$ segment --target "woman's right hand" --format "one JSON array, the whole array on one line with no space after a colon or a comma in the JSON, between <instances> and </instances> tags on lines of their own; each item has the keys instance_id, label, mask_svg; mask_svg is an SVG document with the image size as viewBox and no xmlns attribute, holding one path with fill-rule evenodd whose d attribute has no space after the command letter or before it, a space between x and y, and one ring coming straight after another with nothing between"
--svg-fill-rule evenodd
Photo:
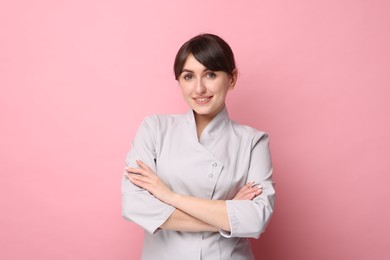
<instances>
[{"instance_id":1,"label":"woman's right hand","mask_svg":"<svg viewBox=\"0 0 390 260\"><path fill-rule=\"evenodd\" d=\"M262 193L262 186L260 185L255 185L253 181L247 184L242 188L238 192L233 199L234 200L251 200L253 199Z\"/></svg>"},{"instance_id":2,"label":"woman's right hand","mask_svg":"<svg viewBox=\"0 0 390 260\"><path fill-rule=\"evenodd\" d=\"M133 168L129 167L125 168L126 172L124 174L133 184L148 191L161 201L168 204L171 204L170 200L174 197L175 193L160 179L158 175L156 175L150 167L141 161L137 159L137 163L140 168Z\"/></svg>"}]
</instances>

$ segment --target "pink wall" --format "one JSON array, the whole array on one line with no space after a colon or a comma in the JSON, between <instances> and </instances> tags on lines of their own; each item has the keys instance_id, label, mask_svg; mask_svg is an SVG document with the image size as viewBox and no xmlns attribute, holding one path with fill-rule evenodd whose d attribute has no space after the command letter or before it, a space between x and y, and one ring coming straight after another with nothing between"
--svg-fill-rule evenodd
<instances>
[{"instance_id":1,"label":"pink wall","mask_svg":"<svg viewBox=\"0 0 390 260\"><path fill-rule=\"evenodd\" d=\"M390 2L385 0L283 1L155 1L83 0L0 1L0 171L1 175L0 188L0 259L75 259L139 259L143 231L121 218L120 201L120 180L126 152L142 118L152 113L180 113L186 110L172 72L173 57L183 41L201 32L217 33L227 40L235 51L240 73L238 85L229 97L228 104L231 116L238 121L270 132L277 190L276 212L266 233L253 243L258 258L267 260L390 259L390 210L389 206L390 158L390 36Z\"/></svg>"}]
</instances>

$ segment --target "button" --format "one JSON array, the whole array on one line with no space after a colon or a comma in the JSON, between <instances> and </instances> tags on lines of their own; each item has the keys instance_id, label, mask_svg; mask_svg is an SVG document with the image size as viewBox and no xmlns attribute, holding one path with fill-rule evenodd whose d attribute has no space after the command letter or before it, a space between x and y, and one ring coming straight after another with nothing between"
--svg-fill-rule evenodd
<instances>
[{"instance_id":1,"label":"button","mask_svg":"<svg viewBox=\"0 0 390 260\"><path fill-rule=\"evenodd\" d=\"M214 167L218 166L216 165L218 164L214 162L212 165Z\"/></svg>"},{"instance_id":2,"label":"button","mask_svg":"<svg viewBox=\"0 0 390 260\"><path fill-rule=\"evenodd\" d=\"M213 174L211 172L208 176L209 178L213 178Z\"/></svg>"}]
</instances>

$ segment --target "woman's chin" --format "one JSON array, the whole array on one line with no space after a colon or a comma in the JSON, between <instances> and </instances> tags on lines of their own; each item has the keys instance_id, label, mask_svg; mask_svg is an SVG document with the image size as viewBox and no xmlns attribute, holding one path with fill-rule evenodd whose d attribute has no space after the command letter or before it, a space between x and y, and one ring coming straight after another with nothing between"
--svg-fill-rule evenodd
<instances>
[{"instance_id":1,"label":"woman's chin","mask_svg":"<svg viewBox=\"0 0 390 260\"><path fill-rule=\"evenodd\" d=\"M196 106L197 107L194 107L192 108L194 112L198 114L199 115L206 115L204 116L211 114L211 110L207 108L202 107L200 108Z\"/></svg>"}]
</instances>

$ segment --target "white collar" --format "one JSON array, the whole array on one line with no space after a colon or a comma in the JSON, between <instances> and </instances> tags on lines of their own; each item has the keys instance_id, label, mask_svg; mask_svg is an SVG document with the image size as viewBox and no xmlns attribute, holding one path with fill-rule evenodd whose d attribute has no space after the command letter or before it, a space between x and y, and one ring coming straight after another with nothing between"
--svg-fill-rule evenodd
<instances>
[{"instance_id":1,"label":"white collar","mask_svg":"<svg viewBox=\"0 0 390 260\"><path fill-rule=\"evenodd\" d=\"M228 112L225 106L208 124L203 131L200 137L199 143L203 144L201 145L209 144L217 137L220 132L226 125L229 120L229 117ZM197 131L195 119L194 114L194 112L191 108L187 113L187 121L190 128L193 133L194 133L196 140L198 140L197 135Z\"/></svg>"}]
</instances>

